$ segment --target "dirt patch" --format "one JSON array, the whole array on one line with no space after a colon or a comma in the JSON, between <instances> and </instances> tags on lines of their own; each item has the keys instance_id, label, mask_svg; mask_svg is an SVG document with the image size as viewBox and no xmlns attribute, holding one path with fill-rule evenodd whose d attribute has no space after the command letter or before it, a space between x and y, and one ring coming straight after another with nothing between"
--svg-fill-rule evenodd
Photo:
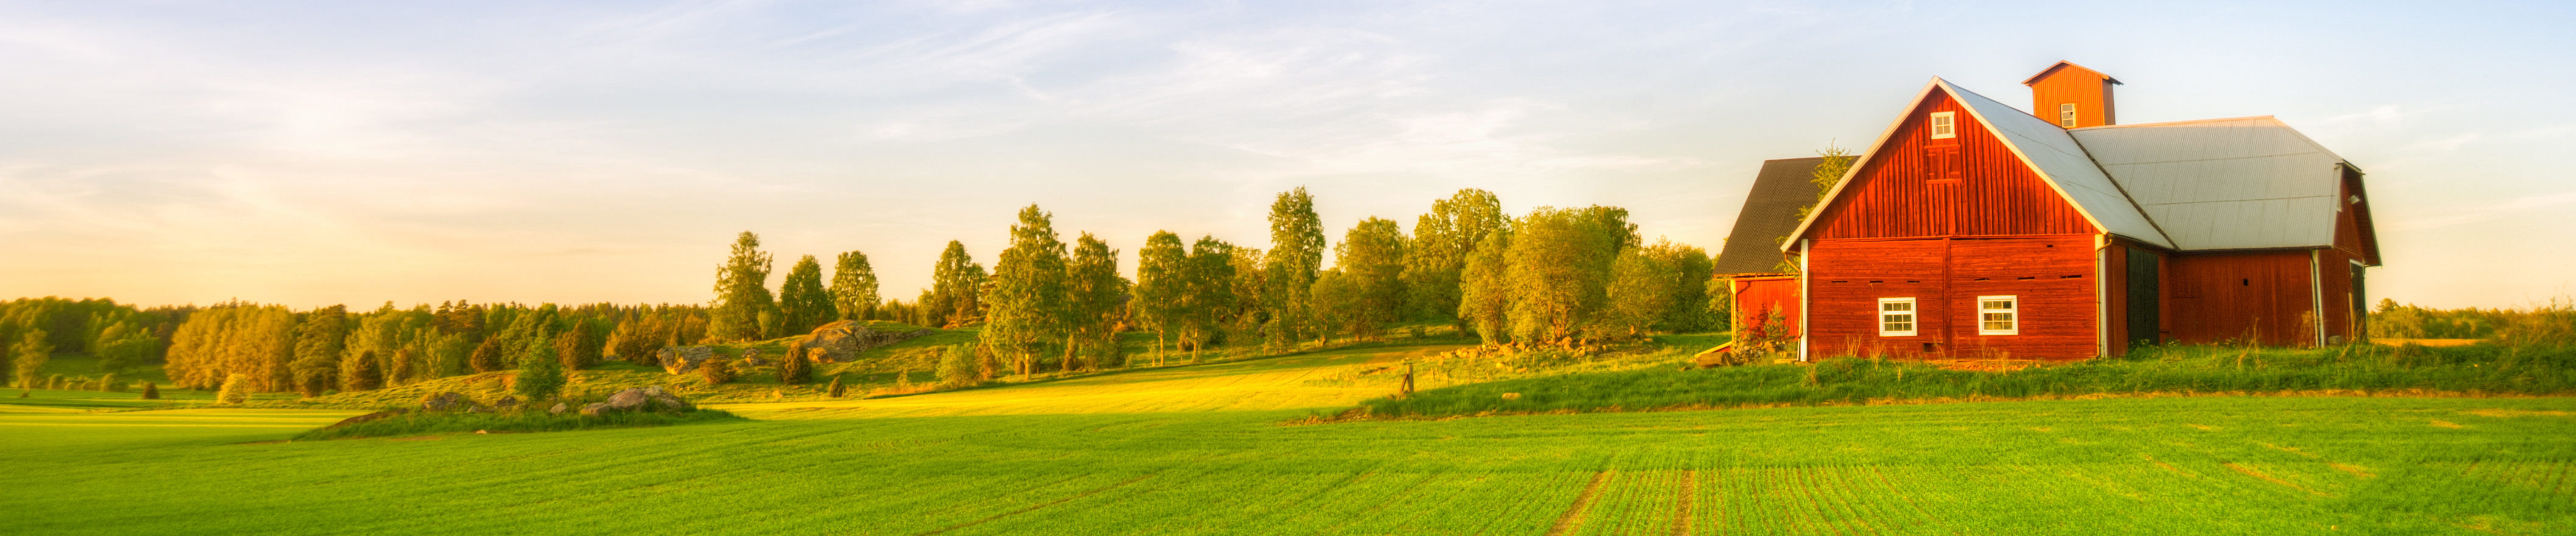
<instances>
[{"instance_id":1,"label":"dirt patch","mask_svg":"<svg viewBox=\"0 0 2576 536\"><path fill-rule=\"evenodd\" d=\"M1608 471L1602 471L1597 473L1577 498L1576 502L1560 517L1548 534L1552 536L1571 534L1578 532L1590 507L1595 501L1599 492L1612 473Z\"/></svg>"},{"instance_id":2,"label":"dirt patch","mask_svg":"<svg viewBox=\"0 0 2576 536\"><path fill-rule=\"evenodd\" d=\"M2190 478L2201 478L2197 474L2186 471L2178 467L2154 458L2150 456L2142 454L2145 459L2150 462L2169 472Z\"/></svg>"},{"instance_id":3,"label":"dirt patch","mask_svg":"<svg viewBox=\"0 0 2576 536\"><path fill-rule=\"evenodd\" d=\"M2246 465L2235 463L2226 463L2225 466L2240 473L2262 480L2312 494L2321 497L2332 497L2325 493L2303 487L2291 482L2272 476Z\"/></svg>"},{"instance_id":4,"label":"dirt patch","mask_svg":"<svg viewBox=\"0 0 2576 536\"><path fill-rule=\"evenodd\" d=\"M2452 422L2436 419L2438 420L2431 420L2428 424L2437 427L2456 429L2466 428L2465 426Z\"/></svg>"},{"instance_id":5,"label":"dirt patch","mask_svg":"<svg viewBox=\"0 0 2576 536\"><path fill-rule=\"evenodd\" d=\"M2576 415L2566 411L2548 410L2512 410L2497 408L2489 408L2463 412L2472 415L2494 418L2505 418L2531 416L2561 417L2576 416Z\"/></svg>"},{"instance_id":6,"label":"dirt patch","mask_svg":"<svg viewBox=\"0 0 2576 536\"><path fill-rule=\"evenodd\" d=\"M2375 474L2362 467L2340 463L2329 463L2330 467L2356 476L2357 477L2366 479L2375 477Z\"/></svg>"}]
</instances>

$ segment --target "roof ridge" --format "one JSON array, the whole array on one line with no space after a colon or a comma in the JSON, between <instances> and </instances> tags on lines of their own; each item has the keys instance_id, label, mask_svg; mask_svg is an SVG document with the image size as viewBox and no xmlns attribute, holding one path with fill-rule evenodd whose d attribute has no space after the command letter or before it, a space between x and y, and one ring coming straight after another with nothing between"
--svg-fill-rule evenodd
<instances>
[{"instance_id":1,"label":"roof ridge","mask_svg":"<svg viewBox=\"0 0 2576 536\"><path fill-rule=\"evenodd\" d=\"M2067 129L2073 131L2110 129L2133 127L2160 126L2171 125L2268 119L2279 122L2275 115L2260 115L2258 116L2249 116L2171 121L2113 125L2105 125Z\"/></svg>"}]
</instances>

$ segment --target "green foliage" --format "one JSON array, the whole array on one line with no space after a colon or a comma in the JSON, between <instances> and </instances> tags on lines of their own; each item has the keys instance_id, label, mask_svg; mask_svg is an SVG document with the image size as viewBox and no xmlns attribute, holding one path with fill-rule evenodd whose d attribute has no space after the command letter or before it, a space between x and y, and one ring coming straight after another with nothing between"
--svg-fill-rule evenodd
<instances>
[{"instance_id":1,"label":"green foliage","mask_svg":"<svg viewBox=\"0 0 2576 536\"><path fill-rule=\"evenodd\" d=\"M342 358L346 349L347 317L346 307L337 305L307 312L295 331L293 371L297 391L305 397L319 396L336 387Z\"/></svg>"},{"instance_id":2,"label":"green foliage","mask_svg":"<svg viewBox=\"0 0 2576 536\"><path fill-rule=\"evenodd\" d=\"M665 332L668 328L658 316L644 316L616 324L605 342L616 357L634 364L644 366L658 366L655 355L669 337Z\"/></svg>"},{"instance_id":3,"label":"green foliage","mask_svg":"<svg viewBox=\"0 0 2576 536\"><path fill-rule=\"evenodd\" d=\"M98 359L100 368L105 371L121 371L145 363L158 353L161 347L161 340L127 322L118 322L105 329L90 346L91 354Z\"/></svg>"},{"instance_id":4,"label":"green foliage","mask_svg":"<svg viewBox=\"0 0 2576 536\"><path fill-rule=\"evenodd\" d=\"M339 385L342 391L364 391L378 389L384 387L380 362L373 350L364 350L342 362Z\"/></svg>"},{"instance_id":5,"label":"green foliage","mask_svg":"<svg viewBox=\"0 0 2576 536\"><path fill-rule=\"evenodd\" d=\"M540 401L547 400L560 393L567 382L565 370L559 359L544 352L542 346L532 346L529 354L523 359L519 369L513 378L511 387L524 401L525 405L533 407Z\"/></svg>"},{"instance_id":6,"label":"green foliage","mask_svg":"<svg viewBox=\"0 0 2576 536\"><path fill-rule=\"evenodd\" d=\"M1402 276L1406 266L1408 239L1395 221L1372 217L1363 220L1348 231L1343 242L1335 246L1337 268L1346 279L1350 300L1344 307L1319 307L1320 316L1339 318L1345 331L1356 337L1372 340L1382 339L1383 330L1405 317L1407 292Z\"/></svg>"},{"instance_id":7,"label":"green foliage","mask_svg":"<svg viewBox=\"0 0 2576 536\"><path fill-rule=\"evenodd\" d=\"M708 386L719 385L733 382L736 378L734 367L728 359L719 356L709 358L698 367L701 377Z\"/></svg>"},{"instance_id":8,"label":"green foliage","mask_svg":"<svg viewBox=\"0 0 2576 536\"><path fill-rule=\"evenodd\" d=\"M779 315L782 328L771 336L783 336L809 333L838 316L833 296L823 287L820 265L814 256L807 255L801 257L791 268L779 292Z\"/></svg>"},{"instance_id":9,"label":"green foliage","mask_svg":"<svg viewBox=\"0 0 2576 536\"><path fill-rule=\"evenodd\" d=\"M972 260L961 242L952 240L943 251L934 270L933 287L920 303L927 318L923 319L922 325L936 327L960 327L980 321L984 315L983 290L988 277L984 267Z\"/></svg>"},{"instance_id":10,"label":"green foliage","mask_svg":"<svg viewBox=\"0 0 2576 536\"><path fill-rule=\"evenodd\" d=\"M994 268L990 294L987 298L987 320L981 335L986 345L1007 354L1014 360L1018 373L1024 375L1036 372L1039 359L1064 340L1068 332L1066 248L1053 229L1050 215L1032 204L1019 212L1018 222L1011 227L1011 244L1001 255Z\"/></svg>"},{"instance_id":11,"label":"green foliage","mask_svg":"<svg viewBox=\"0 0 2576 536\"><path fill-rule=\"evenodd\" d=\"M247 402L251 394L250 380L246 375L238 373L228 375L226 380L222 382L215 399L218 405L240 405Z\"/></svg>"},{"instance_id":12,"label":"green foliage","mask_svg":"<svg viewBox=\"0 0 2576 536\"><path fill-rule=\"evenodd\" d=\"M838 254L829 292L834 310L840 320L860 320L879 319L878 309L881 301L878 279L866 255L858 250Z\"/></svg>"},{"instance_id":13,"label":"green foliage","mask_svg":"<svg viewBox=\"0 0 2576 536\"><path fill-rule=\"evenodd\" d=\"M1195 361L1204 348L1220 343L1227 325L1252 323L1246 310L1247 292L1261 288L1259 271L1250 268L1259 266L1260 251L1237 247L1204 234L1193 245L1185 266L1183 304L1180 308L1181 338Z\"/></svg>"},{"instance_id":14,"label":"green foliage","mask_svg":"<svg viewBox=\"0 0 2576 536\"><path fill-rule=\"evenodd\" d=\"M1133 285L1119 274L1117 252L1086 231L1079 236L1070 262L1066 269L1064 316L1067 343L1065 369L1070 370L1094 369L1124 364L1124 350L1117 338L1123 309Z\"/></svg>"},{"instance_id":15,"label":"green foliage","mask_svg":"<svg viewBox=\"0 0 2576 536\"><path fill-rule=\"evenodd\" d=\"M841 375L834 375L826 390L827 396L831 398L843 398L846 394L846 390Z\"/></svg>"},{"instance_id":16,"label":"green foliage","mask_svg":"<svg viewBox=\"0 0 2576 536\"><path fill-rule=\"evenodd\" d=\"M1599 334L1588 331L1602 312L1613 263L1619 252L1638 243L1634 225L1627 222L1625 209L1595 206L1581 209L1560 209L1541 207L1516 224L1507 255L1507 287L1511 305L1508 313L1514 340L1549 343L1591 338Z\"/></svg>"},{"instance_id":17,"label":"green foliage","mask_svg":"<svg viewBox=\"0 0 2576 536\"><path fill-rule=\"evenodd\" d=\"M195 389L212 389L235 373L245 374L253 389L264 392L282 390L292 384L290 363L295 357L294 331L299 323L292 312L282 306L256 305L235 302L219 305L192 313L175 329L164 369L175 385Z\"/></svg>"},{"instance_id":18,"label":"green foliage","mask_svg":"<svg viewBox=\"0 0 2576 536\"><path fill-rule=\"evenodd\" d=\"M1267 286L1262 292L1263 306L1269 315L1268 340L1275 347L1282 347L1305 336L1299 321L1310 318L1309 307L1310 287L1320 272L1326 241L1320 218L1315 211L1312 198L1303 186L1279 194L1269 213L1271 248L1264 256L1264 280Z\"/></svg>"},{"instance_id":19,"label":"green foliage","mask_svg":"<svg viewBox=\"0 0 2576 536\"><path fill-rule=\"evenodd\" d=\"M34 388L33 378L37 376L47 362L51 360L55 347L50 340L47 333L41 330L28 330L10 347L12 362L17 375L28 388Z\"/></svg>"},{"instance_id":20,"label":"green foliage","mask_svg":"<svg viewBox=\"0 0 2576 536\"><path fill-rule=\"evenodd\" d=\"M1832 190L1857 162L1856 155L1830 142L1816 154L1823 159L1811 173L1810 182L1816 189L1815 200L1801 207L1795 215L1798 220L1804 221L1826 201ZM1798 264L1784 259L1774 270L1784 273L1798 273ZM1777 240L1786 240L1785 236Z\"/></svg>"},{"instance_id":21,"label":"green foliage","mask_svg":"<svg viewBox=\"0 0 2576 536\"><path fill-rule=\"evenodd\" d=\"M490 413L405 411L397 415L344 426L322 427L293 436L294 441L309 441L382 437L402 437L449 433L493 432L522 433L661 426L693 423L739 421L744 419L722 411L701 409L675 413L645 411L608 413L598 416L585 416L574 413L556 415L526 403L522 410Z\"/></svg>"},{"instance_id":22,"label":"green foliage","mask_svg":"<svg viewBox=\"0 0 2576 536\"><path fill-rule=\"evenodd\" d=\"M155 400L161 398L157 385L151 382L145 382L141 394L141 398L147 400Z\"/></svg>"},{"instance_id":23,"label":"green foliage","mask_svg":"<svg viewBox=\"0 0 2576 536\"><path fill-rule=\"evenodd\" d=\"M1412 240L1406 251L1401 278L1407 290L1409 307L1415 317L1454 321L1463 331L1467 324L1460 315L1463 286L1462 278L1468 257L1488 235L1504 229L1509 220L1493 193L1479 189L1463 189L1446 199L1435 201L1430 211L1418 217Z\"/></svg>"},{"instance_id":24,"label":"green foliage","mask_svg":"<svg viewBox=\"0 0 2576 536\"><path fill-rule=\"evenodd\" d=\"M786 385L801 385L813 382L813 361L806 354L791 349L783 354L777 363L779 383ZM818 349L810 350L818 354L824 350Z\"/></svg>"},{"instance_id":25,"label":"green foliage","mask_svg":"<svg viewBox=\"0 0 2576 536\"><path fill-rule=\"evenodd\" d=\"M1336 336L1343 335L1358 337L1373 335L1380 325L1363 322L1367 315L1346 313L1362 306L1358 285L1340 268L1324 270L1309 288L1313 318L1305 322L1315 333L1327 341Z\"/></svg>"},{"instance_id":26,"label":"green foliage","mask_svg":"<svg viewBox=\"0 0 2576 536\"><path fill-rule=\"evenodd\" d=\"M771 255L759 250L760 242L756 234L745 231L739 234L726 261L718 267L717 281L714 287L716 298L710 307L710 336L719 341L742 341L768 338L760 319L763 312L775 315L776 303L766 284L773 267Z\"/></svg>"},{"instance_id":27,"label":"green foliage","mask_svg":"<svg viewBox=\"0 0 2576 536\"><path fill-rule=\"evenodd\" d=\"M1607 307L1601 322L1608 331L1633 337L1645 335L1667 312L1675 307L1673 287L1681 282L1678 269L1663 258L1644 254L1639 248L1618 253L1613 265L1613 273L1606 290Z\"/></svg>"},{"instance_id":28,"label":"green foliage","mask_svg":"<svg viewBox=\"0 0 2576 536\"><path fill-rule=\"evenodd\" d=\"M1461 271L1461 299L1457 315L1489 346L1509 343L1511 339L1511 306L1513 293L1512 282L1509 276L1511 234L1508 228L1497 228L1487 234L1471 252Z\"/></svg>"},{"instance_id":29,"label":"green foliage","mask_svg":"<svg viewBox=\"0 0 2576 536\"><path fill-rule=\"evenodd\" d=\"M397 350L390 361L385 383L389 386L406 384L416 379L416 375L420 368L417 363L420 357L407 348Z\"/></svg>"},{"instance_id":30,"label":"green foliage","mask_svg":"<svg viewBox=\"0 0 2576 536\"><path fill-rule=\"evenodd\" d=\"M482 343L477 345L470 356L469 363L472 370L477 373L487 373L506 369L509 366L502 361L502 341L497 338L487 338Z\"/></svg>"},{"instance_id":31,"label":"green foliage","mask_svg":"<svg viewBox=\"0 0 2576 536\"><path fill-rule=\"evenodd\" d=\"M988 375L978 361L974 345L958 344L947 347L941 355L936 371L941 386L947 388L969 387L981 384Z\"/></svg>"},{"instance_id":32,"label":"green foliage","mask_svg":"<svg viewBox=\"0 0 2576 536\"><path fill-rule=\"evenodd\" d=\"M1144 328L1154 330L1157 336L1155 357L1159 360L1164 355L1164 341L1170 332L1185 329L1190 315L1187 298L1191 288L1189 253L1179 237L1171 232L1158 230L1148 238L1139 253L1137 279L1133 289L1133 300L1128 304L1130 317Z\"/></svg>"}]
</instances>

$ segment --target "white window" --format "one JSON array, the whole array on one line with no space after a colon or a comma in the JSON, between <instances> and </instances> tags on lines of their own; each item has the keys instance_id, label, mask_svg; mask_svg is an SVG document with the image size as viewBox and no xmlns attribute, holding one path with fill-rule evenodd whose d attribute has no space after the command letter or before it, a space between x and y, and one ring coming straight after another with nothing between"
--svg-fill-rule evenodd
<instances>
[{"instance_id":1,"label":"white window","mask_svg":"<svg viewBox=\"0 0 2576 536\"><path fill-rule=\"evenodd\" d=\"M1954 118L1956 112L1936 112L1930 115L1930 139L1947 139L1955 137Z\"/></svg>"},{"instance_id":2,"label":"white window","mask_svg":"<svg viewBox=\"0 0 2576 536\"><path fill-rule=\"evenodd\" d=\"M2076 105L2073 103L2063 103L2059 109L2061 127L2074 128L2077 124Z\"/></svg>"},{"instance_id":3,"label":"white window","mask_svg":"<svg viewBox=\"0 0 2576 536\"><path fill-rule=\"evenodd\" d=\"M1880 298L1878 302L1879 336L1916 336L1917 327L1916 302L1914 298Z\"/></svg>"},{"instance_id":4,"label":"white window","mask_svg":"<svg viewBox=\"0 0 2576 536\"><path fill-rule=\"evenodd\" d=\"M2018 319L2017 296L1979 296L1978 307L1980 323L1978 332L1982 335L2018 335Z\"/></svg>"}]
</instances>

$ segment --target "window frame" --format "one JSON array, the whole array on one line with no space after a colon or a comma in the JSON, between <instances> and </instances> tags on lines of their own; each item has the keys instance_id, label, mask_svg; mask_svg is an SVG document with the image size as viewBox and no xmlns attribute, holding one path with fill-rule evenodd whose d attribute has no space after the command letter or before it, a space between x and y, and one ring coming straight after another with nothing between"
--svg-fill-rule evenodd
<instances>
[{"instance_id":1,"label":"window frame","mask_svg":"<svg viewBox=\"0 0 2576 536\"><path fill-rule=\"evenodd\" d=\"M1914 337L1919 333L1921 316L1919 302L1912 296L1902 298L1879 298L1875 316L1878 335L1882 337ZM1907 317L1905 323L1908 329L1901 331L1888 330L1889 318L1892 314L1901 314ZM1902 303L1906 305L1905 311L1888 311L1887 306L1894 303Z\"/></svg>"},{"instance_id":2,"label":"window frame","mask_svg":"<svg viewBox=\"0 0 2576 536\"><path fill-rule=\"evenodd\" d=\"M2078 124L2077 113L2077 105L2074 103L2062 103L2059 109L2060 115L2059 124L2065 128L2073 128Z\"/></svg>"},{"instance_id":3,"label":"window frame","mask_svg":"<svg viewBox=\"0 0 2576 536\"><path fill-rule=\"evenodd\" d=\"M1995 296L1978 296L1976 306L1979 335L2013 336L2019 334L2019 312L2017 295L1997 295ZM2008 327L2001 329L1989 328L1987 314L1999 312L2010 316L2004 321L2009 323ZM1989 308L1989 301L2000 301L2007 305L2002 308Z\"/></svg>"},{"instance_id":4,"label":"window frame","mask_svg":"<svg viewBox=\"0 0 2576 536\"><path fill-rule=\"evenodd\" d=\"M1930 114L1927 124L1930 139L1951 139L1956 137L1957 132L1956 112L1943 111Z\"/></svg>"}]
</instances>

